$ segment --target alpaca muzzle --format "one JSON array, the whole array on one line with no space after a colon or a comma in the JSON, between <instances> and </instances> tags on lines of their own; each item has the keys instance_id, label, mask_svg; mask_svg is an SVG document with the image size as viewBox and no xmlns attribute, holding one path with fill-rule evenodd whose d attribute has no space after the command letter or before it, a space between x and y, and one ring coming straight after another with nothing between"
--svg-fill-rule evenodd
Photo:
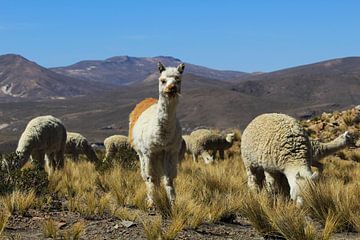
<instances>
[{"instance_id":1,"label":"alpaca muzzle","mask_svg":"<svg viewBox=\"0 0 360 240\"><path fill-rule=\"evenodd\" d=\"M175 95L177 93L177 89L176 85L173 84L168 86L164 89L164 93L171 95Z\"/></svg>"}]
</instances>

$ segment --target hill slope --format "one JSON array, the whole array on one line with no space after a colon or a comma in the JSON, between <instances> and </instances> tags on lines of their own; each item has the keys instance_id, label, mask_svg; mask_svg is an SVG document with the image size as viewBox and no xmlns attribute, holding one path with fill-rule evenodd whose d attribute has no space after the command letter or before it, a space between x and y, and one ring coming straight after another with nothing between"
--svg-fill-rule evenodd
<instances>
[{"instance_id":1,"label":"hill slope","mask_svg":"<svg viewBox=\"0 0 360 240\"><path fill-rule=\"evenodd\" d=\"M59 98L82 95L101 90L108 89L108 88L97 83L87 82L62 75L47 69L18 55L12 54L0 55L0 97L5 98L5 97L9 98L13 97L18 98Z\"/></svg>"}]
</instances>

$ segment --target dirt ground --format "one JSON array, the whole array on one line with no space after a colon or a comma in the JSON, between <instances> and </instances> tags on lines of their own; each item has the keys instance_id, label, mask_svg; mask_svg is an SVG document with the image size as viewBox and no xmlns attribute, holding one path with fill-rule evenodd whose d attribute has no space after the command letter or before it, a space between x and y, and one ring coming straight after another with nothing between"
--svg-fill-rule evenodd
<instances>
[{"instance_id":1,"label":"dirt ground","mask_svg":"<svg viewBox=\"0 0 360 240\"><path fill-rule=\"evenodd\" d=\"M131 226L125 226L121 220L114 217L103 217L99 219L84 219L78 214L72 212L56 210L50 211L44 211L30 210L26 216L21 216L16 214L10 217L3 239L49 239L44 236L43 229L43 223L45 219L50 219L54 220L60 231L68 229L75 223L81 221L85 223L85 229L80 239L146 239L143 227L140 221L130 222ZM203 224L195 229L185 229L179 233L176 239L263 239L245 219L238 217L232 223L220 222L213 224Z\"/></svg>"},{"instance_id":2,"label":"dirt ground","mask_svg":"<svg viewBox=\"0 0 360 240\"><path fill-rule=\"evenodd\" d=\"M43 223L45 219L53 219L60 231L65 231L70 228L74 223L81 222L85 223L85 229L81 235L80 239L90 239L94 240L107 239L146 239L142 223L138 221L130 222L124 222L114 217L107 216L96 219L85 219L76 213L54 209L49 211L30 210L26 216L15 214L9 218L9 222L5 230L5 234L1 239L52 239L45 237L43 229ZM203 224L195 229L185 229L179 233L176 239L222 239L233 240L237 239L241 240L252 239L256 240L265 239L257 233L255 229L249 224L245 218L237 217L230 222L220 222L209 224ZM360 236L356 233L335 233L331 239L337 240L356 239L360 239ZM270 238L273 239L282 239L280 238ZM60 236L58 239L62 239Z\"/></svg>"}]
</instances>

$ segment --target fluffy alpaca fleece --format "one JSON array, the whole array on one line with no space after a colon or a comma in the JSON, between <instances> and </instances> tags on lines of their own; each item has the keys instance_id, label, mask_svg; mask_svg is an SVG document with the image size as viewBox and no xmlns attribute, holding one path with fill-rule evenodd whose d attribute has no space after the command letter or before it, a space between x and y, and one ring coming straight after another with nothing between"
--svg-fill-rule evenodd
<instances>
[{"instance_id":1,"label":"fluffy alpaca fleece","mask_svg":"<svg viewBox=\"0 0 360 240\"><path fill-rule=\"evenodd\" d=\"M19 159L17 166L19 169L27 162L30 156L42 167L46 164L50 175L54 167L57 169L64 167L64 154L67 134L64 126L60 120L52 116L48 115L49 116L42 116L32 119L27 125L19 140L16 152ZM45 155L46 155L46 159L44 160Z\"/></svg>"},{"instance_id":2,"label":"fluffy alpaca fleece","mask_svg":"<svg viewBox=\"0 0 360 240\"><path fill-rule=\"evenodd\" d=\"M199 129L192 132L190 136L188 135L183 136L186 143L187 152L193 156L193 160L196 161L198 160L198 156L201 155L205 162L205 163L209 163L213 162L217 151L219 151L220 158L224 160L224 151L232 146L234 139L234 133L224 134L219 133L211 130L205 129Z\"/></svg>"},{"instance_id":3,"label":"fluffy alpaca fleece","mask_svg":"<svg viewBox=\"0 0 360 240\"><path fill-rule=\"evenodd\" d=\"M162 177L169 202L173 204L175 200L175 190L173 184L174 179L177 175L177 165L181 147L182 140L181 127L176 115L176 110L178 103L178 96L181 91L181 79L184 68L184 64L180 64L177 68L171 67L166 68L159 62L158 67L160 72L159 83L159 98L157 102L154 100L147 100L138 104L130 115L129 132L130 142L137 153L139 157L141 165L141 175L146 184L147 189L148 207L153 209L154 205L154 188L160 184L160 178Z\"/></svg>"},{"instance_id":4,"label":"fluffy alpaca fleece","mask_svg":"<svg viewBox=\"0 0 360 240\"><path fill-rule=\"evenodd\" d=\"M284 174L288 181L290 188L290 197L300 205L302 205L302 198L300 195L300 189L303 187L307 180L312 181L316 179L317 173L311 173L312 153L312 148L311 143L307 134L303 127L292 117L282 114L270 113L272 114L264 114L257 117L247 126L242 135L241 144L241 152L248 177L248 186L254 190L258 190L261 185L260 179L261 172L265 174L266 187L272 191L279 172Z\"/></svg>"},{"instance_id":5,"label":"fluffy alpaca fleece","mask_svg":"<svg viewBox=\"0 0 360 240\"><path fill-rule=\"evenodd\" d=\"M67 132L67 136L65 152L66 154L70 154L72 156L73 160L77 161L79 157L79 154L83 154L92 162L96 163L99 161L97 156L90 144L84 136L79 133L71 132Z\"/></svg>"},{"instance_id":6,"label":"fluffy alpaca fleece","mask_svg":"<svg viewBox=\"0 0 360 240\"><path fill-rule=\"evenodd\" d=\"M114 158L118 152L123 152L126 156L134 154L134 149L131 147L127 136L119 135L114 135L105 139L104 141L105 151L106 149L104 161L110 160ZM121 162L124 159L120 159Z\"/></svg>"}]
</instances>

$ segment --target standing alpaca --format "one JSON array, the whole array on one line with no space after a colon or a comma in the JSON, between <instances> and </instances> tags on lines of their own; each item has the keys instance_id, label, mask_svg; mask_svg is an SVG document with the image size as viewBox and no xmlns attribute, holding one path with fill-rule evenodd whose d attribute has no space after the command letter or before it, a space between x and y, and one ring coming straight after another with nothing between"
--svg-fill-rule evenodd
<instances>
[{"instance_id":1,"label":"standing alpaca","mask_svg":"<svg viewBox=\"0 0 360 240\"><path fill-rule=\"evenodd\" d=\"M19 140L16 152L18 159L17 167L20 168L27 162L30 156L34 160L43 168L46 163L50 175L54 167L58 169L64 167L64 154L67 134L64 126L60 120L50 115L48 116L42 116L32 119L27 125ZM46 159L44 159L46 154Z\"/></svg>"},{"instance_id":2,"label":"standing alpaca","mask_svg":"<svg viewBox=\"0 0 360 240\"><path fill-rule=\"evenodd\" d=\"M160 184L160 177L163 177L164 185L169 202L173 205L175 200L175 190L173 184L174 179L177 175L177 165L182 142L181 126L176 116L176 108L178 104L178 97L181 91L181 80L185 65L181 63L177 68L171 67L166 68L159 62L158 67L160 73L159 82L159 99L146 99L139 103L130 114L129 133L129 140L140 158L141 168L141 175L146 184L148 207L153 209L154 205L154 188Z\"/></svg>"},{"instance_id":3,"label":"standing alpaca","mask_svg":"<svg viewBox=\"0 0 360 240\"><path fill-rule=\"evenodd\" d=\"M99 161L97 156L95 152L86 138L79 133L71 132L67 132L67 138L65 152L66 154L70 154L72 156L73 160L77 161L79 157L79 154L84 154L91 162L96 163Z\"/></svg>"},{"instance_id":4,"label":"standing alpaca","mask_svg":"<svg viewBox=\"0 0 360 240\"><path fill-rule=\"evenodd\" d=\"M305 184L307 180L311 181L316 179L317 174L311 172L312 156L312 148L311 143L307 134L303 127L292 117L282 114L263 114L255 118L246 128L243 133L241 141L241 151L242 157L248 176L248 184L251 189L257 189L261 186L260 177L261 172L265 174L266 186L271 191L276 183L278 173L284 174L288 181L290 188L290 197L300 205L302 205L302 198L300 195L300 190Z\"/></svg>"}]
</instances>

